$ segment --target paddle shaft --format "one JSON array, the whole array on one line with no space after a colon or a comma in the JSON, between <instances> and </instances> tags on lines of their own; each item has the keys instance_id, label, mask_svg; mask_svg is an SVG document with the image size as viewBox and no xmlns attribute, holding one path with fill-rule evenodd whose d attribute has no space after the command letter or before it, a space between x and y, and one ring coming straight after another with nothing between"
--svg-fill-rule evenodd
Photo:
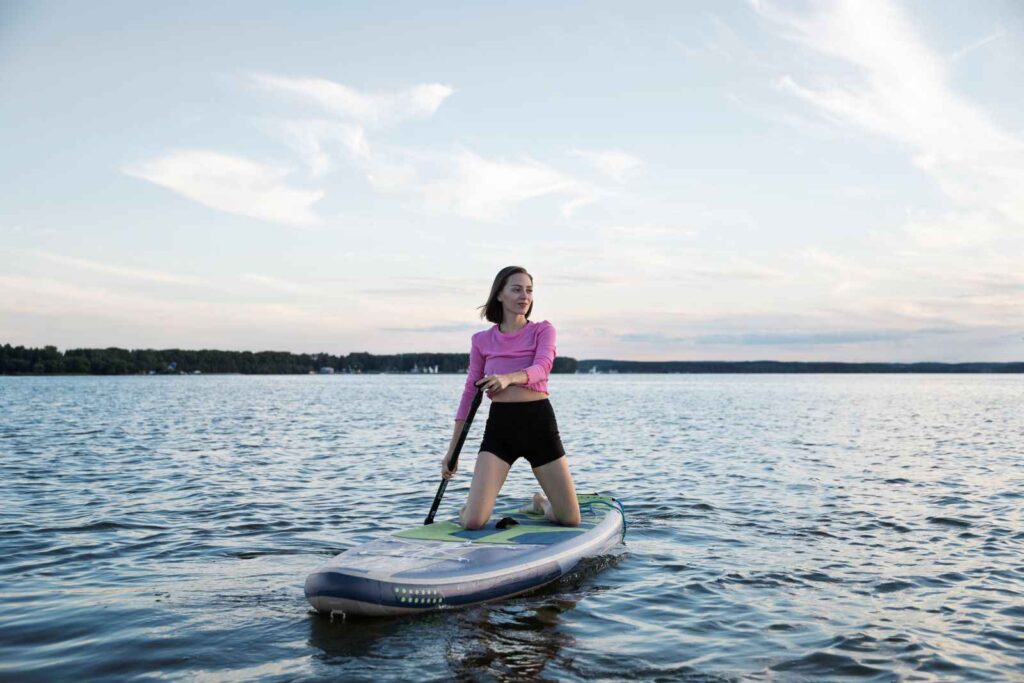
<instances>
[{"instance_id":1,"label":"paddle shaft","mask_svg":"<svg viewBox=\"0 0 1024 683\"><path fill-rule=\"evenodd\" d=\"M448 464L448 469L452 471L456 467L460 453L468 434L471 425L478 408L481 405L483 390L479 388L472 402L469 412L464 423L453 453ZM448 483L448 479L442 478L432 505L424 523L426 525L432 524Z\"/></svg>"}]
</instances>

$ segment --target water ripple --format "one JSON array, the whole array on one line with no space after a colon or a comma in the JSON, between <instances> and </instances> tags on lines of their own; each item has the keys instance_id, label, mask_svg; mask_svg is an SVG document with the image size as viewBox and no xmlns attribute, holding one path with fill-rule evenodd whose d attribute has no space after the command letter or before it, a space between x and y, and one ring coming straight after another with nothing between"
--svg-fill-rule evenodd
<instances>
[{"instance_id":1,"label":"water ripple","mask_svg":"<svg viewBox=\"0 0 1024 683\"><path fill-rule=\"evenodd\" d=\"M0 578L0 678L119 680L141 677L264 679L673 680L1007 680L1024 678L1024 517L1022 379L1015 376L620 376L553 376L553 400L579 490L614 491L625 503L629 524L626 545L539 592L502 603L405 619L332 621L310 613L302 594L302 578L323 558L397 528L418 524L430 505L461 382L455 376L0 378ZM466 450L464 474L450 485L442 514L451 514L465 494L487 406ZM536 487L528 468L516 466L505 489L508 497L525 497Z\"/></svg>"}]
</instances>

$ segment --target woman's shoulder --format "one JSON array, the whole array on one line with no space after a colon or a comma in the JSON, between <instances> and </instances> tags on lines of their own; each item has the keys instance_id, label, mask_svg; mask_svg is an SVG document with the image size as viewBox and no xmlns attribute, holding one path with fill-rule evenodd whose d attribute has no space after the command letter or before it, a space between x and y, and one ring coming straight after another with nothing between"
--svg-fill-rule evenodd
<instances>
[{"instance_id":1,"label":"woman's shoulder","mask_svg":"<svg viewBox=\"0 0 1024 683\"><path fill-rule=\"evenodd\" d=\"M498 326L493 324L491 327L478 331L472 335L471 339L474 344L482 342L487 338L493 334L495 330Z\"/></svg>"},{"instance_id":2,"label":"woman's shoulder","mask_svg":"<svg viewBox=\"0 0 1024 683\"><path fill-rule=\"evenodd\" d=\"M543 320L535 324L536 332L539 333L549 330L553 332L555 329L554 325L548 320Z\"/></svg>"}]
</instances>

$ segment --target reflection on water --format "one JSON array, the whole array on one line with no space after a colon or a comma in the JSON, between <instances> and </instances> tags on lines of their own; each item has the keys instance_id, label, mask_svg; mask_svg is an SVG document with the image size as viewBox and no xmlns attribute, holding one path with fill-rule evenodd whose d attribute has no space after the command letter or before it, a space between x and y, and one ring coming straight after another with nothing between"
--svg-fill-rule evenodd
<instances>
[{"instance_id":1,"label":"reflection on water","mask_svg":"<svg viewBox=\"0 0 1024 683\"><path fill-rule=\"evenodd\" d=\"M460 680L477 679L483 672L499 680L535 680L540 678L548 663L558 658L563 648L571 647L575 642L573 637L558 629L562 612L573 609L576 603L572 600L548 599L539 607L501 605L467 610L466 616L458 619L458 627L448 645L446 655L452 676Z\"/></svg>"},{"instance_id":2,"label":"reflection on water","mask_svg":"<svg viewBox=\"0 0 1024 683\"><path fill-rule=\"evenodd\" d=\"M625 548L540 591L496 604L397 619L334 620L310 613L301 591L306 574L330 555L386 532L420 523L429 508L461 383L455 376L0 378L0 678L24 681L72 678L119 680L150 676L251 680L584 680L588 679L757 680L829 679L1024 680L1024 378L1013 376L620 376L552 377L553 403L580 491L613 491L625 504L628 526ZM451 516L465 496L482 426L470 437L464 471L449 488L440 515ZM528 468L515 467L503 493L523 500L536 488Z\"/></svg>"},{"instance_id":3,"label":"reflection on water","mask_svg":"<svg viewBox=\"0 0 1024 683\"><path fill-rule=\"evenodd\" d=\"M545 680L544 671L550 662L567 659L562 652L575 644L575 638L561 628L564 614L574 609L579 601L605 589L590 582L602 569L616 565L627 555L624 551L585 560L570 574L531 594L498 603L405 617L372 618L331 616L309 612L310 645L320 651L325 664L354 663L360 667L360 676L381 671L374 660L393 660L426 651L442 653L447 670L445 676L460 680L477 680L483 677L495 680Z\"/></svg>"}]
</instances>

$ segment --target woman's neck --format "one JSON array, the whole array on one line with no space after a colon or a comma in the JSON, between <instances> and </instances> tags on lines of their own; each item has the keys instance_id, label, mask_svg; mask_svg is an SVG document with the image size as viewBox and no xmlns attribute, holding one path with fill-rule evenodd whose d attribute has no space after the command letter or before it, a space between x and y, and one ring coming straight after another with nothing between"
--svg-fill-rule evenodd
<instances>
[{"instance_id":1,"label":"woman's neck","mask_svg":"<svg viewBox=\"0 0 1024 683\"><path fill-rule=\"evenodd\" d=\"M507 334L513 333L523 328L528 322L525 315L516 315L513 319L502 322L499 326L499 330L504 333Z\"/></svg>"}]
</instances>

